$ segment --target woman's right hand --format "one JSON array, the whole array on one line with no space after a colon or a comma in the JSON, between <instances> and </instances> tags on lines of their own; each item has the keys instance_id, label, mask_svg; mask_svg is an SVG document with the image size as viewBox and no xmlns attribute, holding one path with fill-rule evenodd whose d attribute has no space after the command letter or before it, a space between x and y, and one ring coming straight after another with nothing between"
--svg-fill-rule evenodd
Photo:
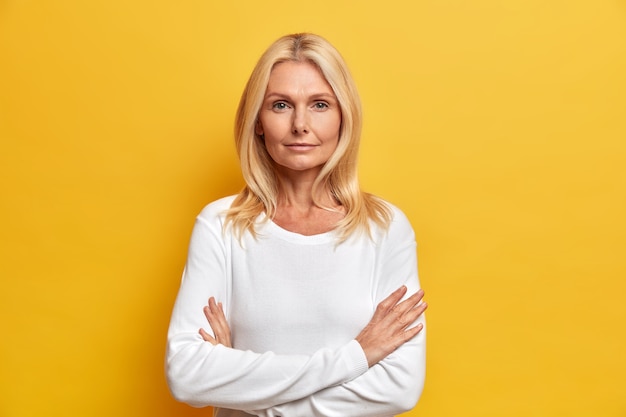
<instances>
[{"instance_id":1,"label":"woman's right hand","mask_svg":"<svg viewBox=\"0 0 626 417\"><path fill-rule=\"evenodd\" d=\"M400 301L407 291L406 287L402 286L378 304L377 308L371 320L356 338L364 352L370 367L382 360L399 347L416 336L423 328L422 322L413 327L409 327L427 309L427 304L421 301L425 293L421 289L417 292L401 302Z\"/></svg>"},{"instance_id":2,"label":"woman's right hand","mask_svg":"<svg viewBox=\"0 0 626 417\"><path fill-rule=\"evenodd\" d=\"M217 303L214 297L210 297L208 301L208 305L204 307L203 311L215 336L211 336L208 332L203 329L199 329L199 333L205 342L206 341L214 345L221 344L227 347L232 347L230 327L229 326L224 313L222 303Z\"/></svg>"}]
</instances>

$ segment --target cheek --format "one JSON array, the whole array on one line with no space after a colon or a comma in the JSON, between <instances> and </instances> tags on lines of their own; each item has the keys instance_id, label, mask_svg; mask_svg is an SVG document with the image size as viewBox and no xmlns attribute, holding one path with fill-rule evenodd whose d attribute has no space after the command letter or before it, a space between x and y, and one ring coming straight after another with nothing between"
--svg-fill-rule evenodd
<instances>
[{"instance_id":1,"label":"cheek","mask_svg":"<svg viewBox=\"0 0 626 417\"><path fill-rule=\"evenodd\" d=\"M265 135L266 141L268 137L270 138L278 138L283 137L286 133L290 131L290 126L289 122L286 118L282 117L276 117L276 115L269 116L271 117L266 116L259 119L258 131L257 133Z\"/></svg>"},{"instance_id":2,"label":"cheek","mask_svg":"<svg viewBox=\"0 0 626 417\"><path fill-rule=\"evenodd\" d=\"M323 135L325 139L332 140L336 140L339 138L341 126L341 119L338 115L325 121L322 128Z\"/></svg>"}]
</instances>

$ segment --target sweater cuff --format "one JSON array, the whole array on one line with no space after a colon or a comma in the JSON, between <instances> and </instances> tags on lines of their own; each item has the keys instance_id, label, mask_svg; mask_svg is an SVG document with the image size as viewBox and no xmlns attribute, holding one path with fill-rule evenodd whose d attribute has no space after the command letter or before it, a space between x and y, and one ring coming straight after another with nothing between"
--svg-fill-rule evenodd
<instances>
[{"instance_id":1,"label":"sweater cuff","mask_svg":"<svg viewBox=\"0 0 626 417\"><path fill-rule=\"evenodd\" d=\"M352 371L349 376L345 382L347 382L365 373L369 368L366 356L361 346L358 341L352 339L346 346L348 353L347 357L350 362L349 367Z\"/></svg>"}]
</instances>

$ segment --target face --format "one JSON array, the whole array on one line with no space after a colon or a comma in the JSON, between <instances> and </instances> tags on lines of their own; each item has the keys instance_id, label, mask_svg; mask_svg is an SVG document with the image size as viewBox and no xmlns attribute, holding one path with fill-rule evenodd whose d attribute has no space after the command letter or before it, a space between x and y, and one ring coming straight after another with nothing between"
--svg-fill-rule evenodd
<instances>
[{"instance_id":1,"label":"face","mask_svg":"<svg viewBox=\"0 0 626 417\"><path fill-rule=\"evenodd\" d=\"M316 175L324 163L326 163L337 147L341 122L341 112L334 92L317 67L311 63L287 61L276 65L271 73L256 129L257 134L264 135L266 148L277 167L279 174L292 175L299 173L309 173Z\"/></svg>"}]
</instances>

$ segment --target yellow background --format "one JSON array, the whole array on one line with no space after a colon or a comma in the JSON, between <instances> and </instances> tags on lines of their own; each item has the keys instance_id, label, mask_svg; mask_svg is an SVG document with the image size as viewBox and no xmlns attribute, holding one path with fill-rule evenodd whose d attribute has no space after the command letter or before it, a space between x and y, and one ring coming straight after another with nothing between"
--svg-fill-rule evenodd
<instances>
[{"instance_id":1,"label":"yellow background","mask_svg":"<svg viewBox=\"0 0 626 417\"><path fill-rule=\"evenodd\" d=\"M363 187L399 205L411 219L418 237L421 279L430 302L427 383L422 399L411 415L433 417L626 416L626 68L626 2L614 0L448 0L332 1L301 2L0 0L0 261L0 417L47 416L207 416L208 412L176 403L168 394L162 371L166 328L180 278L194 216L208 202L242 187L231 135L235 107L246 79L260 53L275 38L291 31L314 31L326 37L341 50L352 69L364 100L365 120L361 167Z\"/></svg>"}]
</instances>

